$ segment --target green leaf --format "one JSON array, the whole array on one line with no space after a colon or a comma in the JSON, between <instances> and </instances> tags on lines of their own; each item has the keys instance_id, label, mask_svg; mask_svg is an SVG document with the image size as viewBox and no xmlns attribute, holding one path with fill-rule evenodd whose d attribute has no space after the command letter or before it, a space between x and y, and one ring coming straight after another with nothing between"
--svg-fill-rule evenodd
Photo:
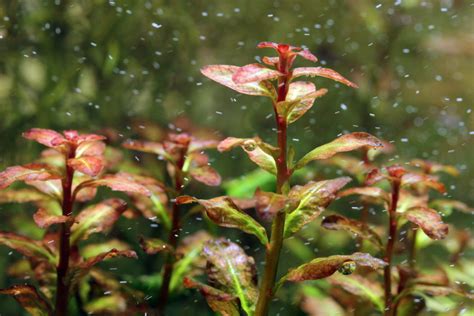
<instances>
[{"instance_id":1,"label":"green leaf","mask_svg":"<svg viewBox=\"0 0 474 316\"><path fill-rule=\"evenodd\" d=\"M85 304L84 308L87 313L94 314L108 314L106 315L114 314L118 314L126 312L127 308L127 304L126 300L122 295L118 294L113 294L111 295L105 296L93 299Z\"/></svg>"},{"instance_id":2,"label":"green leaf","mask_svg":"<svg viewBox=\"0 0 474 316\"><path fill-rule=\"evenodd\" d=\"M207 274L210 283L215 284L216 288L239 298L242 309L249 315L253 315L258 294L257 286L255 282L256 269L254 259L246 255L242 248L236 244L223 239L210 240L204 247L203 253L207 261Z\"/></svg>"},{"instance_id":3,"label":"green leaf","mask_svg":"<svg viewBox=\"0 0 474 316\"><path fill-rule=\"evenodd\" d=\"M273 188L273 184L275 181L275 177L267 172L263 170L259 169L255 169L239 178L226 182L222 185L225 189L228 196L243 198L251 198L258 187L267 189L269 190Z\"/></svg>"},{"instance_id":4,"label":"green leaf","mask_svg":"<svg viewBox=\"0 0 474 316\"><path fill-rule=\"evenodd\" d=\"M361 237L365 240L369 241L376 245L379 249L383 249L383 244L381 239L379 235L366 224L362 222L356 220L350 219L340 215L332 215L325 218L322 222L322 226L327 229L332 230L342 230L347 231Z\"/></svg>"},{"instance_id":5,"label":"green leaf","mask_svg":"<svg viewBox=\"0 0 474 316\"><path fill-rule=\"evenodd\" d=\"M239 84L233 81L233 77L241 67L229 65L209 65L201 68L201 73L205 76L212 80L217 82L231 89L243 94L259 96L266 96L271 98L275 98L276 94L274 86L268 81L252 82L241 84Z\"/></svg>"},{"instance_id":6,"label":"green leaf","mask_svg":"<svg viewBox=\"0 0 474 316\"><path fill-rule=\"evenodd\" d=\"M415 207L409 209L402 214L402 216L411 222L419 226L423 231L427 235L431 238L436 240L443 239L447 236L448 232L448 225L443 222L441 217L438 212L434 210L427 207Z\"/></svg>"},{"instance_id":7,"label":"green leaf","mask_svg":"<svg viewBox=\"0 0 474 316\"><path fill-rule=\"evenodd\" d=\"M304 186L294 186L290 191L288 196L290 200L298 201L296 208L290 210L290 211L286 218L284 232L284 238L288 238L300 230L305 225L317 218L324 210L328 206L330 202L336 198L335 193L349 182L352 180L348 177L342 177L334 179L316 182L310 182Z\"/></svg>"},{"instance_id":8,"label":"green leaf","mask_svg":"<svg viewBox=\"0 0 474 316\"><path fill-rule=\"evenodd\" d=\"M42 242L35 240L29 238L24 236L18 235L14 233L4 232L0 232L0 244L4 245L19 252L25 256L32 259L37 260L42 260L47 261L51 264L56 264L56 258L46 246Z\"/></svg>"},{"instance_id":9,"label":"green leaf","mask_svg":"<svg viewBox=\"0 0 474 316\"><path fill-rule=\"evenodd\" d=\"M235 296L229 294L215 288L196 281L190 278L184 278L184 286L187 288L194 288L199 290L206 300L208 305L212 310L220 315L225 316L240 316L239 310Z\"/></svg>"},{"instance_id":10,"label":"green leaf","mask_svg":"<svg viewBox=\"0 0 474 316\"><path fill-rule=\"evenodd\" d=\"M355 253L351 255L337 255L321 258L317 258L292 270L285 276L281 279L279 283L284 281L299 282L309 280L315 280L325 278L333 274L341 268L346 262L354 262L358 266L362 266L369 267L375 270L386 266L386 264L383 260L373 257L366 253Z\"/></svg>"},{"instance_id":11,"label":"green leaf","mask_svg":"<svg viewBox=\"0 0 474 316\"><path fill-rule=\"evenodd\" d=\"M326 159L330 158L336 154L341 152L345 152L355 150L360 148L379 147L383 146L381 141L375 137L367 133L361 132L356 132L354 133L346 134L336 139L331 142L318 147L314 149L308 153L297 162L295 169L298 169L304 166L308 163L313 160L319 160Z\"/></svg>"},{"instance_id":12,"label":"green leaf","mask_svg":"<svg viewBox=\"0 0 474 316\"><path fill-rule=\"evenodd\" d=\"M95 205L93 205L85 209L76 216L75 222L71 228L71 244L76 244L78 241L87 239L93 233L105 232L109 231L122 214L127 208L126 202L117 198L112 198Z\"/></svg>"},{"instance_id":13,"label":"green leaf","mask_svg":"<svg viewBox=\"0 0 474 316\"><path fill-rule=\"evenodd\" d=\"M270 145L265 143L257 137L253 138L239 138L229 137L219 143L218 147L218 151L221 152L227 151L239 145L247 154L251 160L264 170L269 172L273 174L277 174L277 169L275 160L274 155L278 149Z\"/></svg>"},{"instance_id":14,"label":"green leaf","mask_svg":"<svg viewBox=\"0 0 474 316\"><path fill-rule=\"evenodd\" d=\"M130 250L130 245L124 242L117 239L112 239L99 243L88 244L85 246L80 248L80 253L82 257L86 259L97 256L103 253L111 251L112 249L116 249L120 251Z\"/></svg>"},{"instance_id":15,"label":"green leaf","mask_svg":"<svg viewBox=\"0 0 474 316\"><path fill-rule=\"evenodd\" d=\"M40 295L36 289L36 288L30 285L15 285L9 288L0 290L0 294L13 296L18 303L32 316L49 316L53 314L51 307L47 300Z\"/></svg>"},{"instance_id":16,"label":"green leaf","mask_svg":"<svg viewBox=\"0 0 474 316\"><path fill-rule=\"evenodd\" d=\"M329 282L333 285L336 285L341 287L346 291L352 294L370 301L382 312L384 311L383 291L382 287L377 283L367 278L360 275L352 275L348 276L338 275L334 275L329 278Z\"/></svg>"},{"instance_id":17,"label":"green leaf","mask_svg":"<svg viewBox=\"0 0 474 316\"><path fill-rule=\"evenodd\" d=\"M269 242L266 233L265 228L263 227L251 217L242 211L229 197L225 196L215 198L208 200L199 199L189 196L181 196L177 198L176 204L186 204L196 202L203 206L205 208L207 216L216 224L223 227L233 228L237 228L247 233L255 235L259 239L261 243L265 245Z\"/></svg>"}]
</instances>

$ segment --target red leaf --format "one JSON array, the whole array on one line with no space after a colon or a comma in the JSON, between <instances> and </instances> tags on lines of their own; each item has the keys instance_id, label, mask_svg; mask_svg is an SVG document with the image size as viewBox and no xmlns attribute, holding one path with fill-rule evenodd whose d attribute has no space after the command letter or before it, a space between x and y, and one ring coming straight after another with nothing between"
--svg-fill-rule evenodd
<instances>
[{"instance_id":1,"label":"red leaf","mask_svg":"<svg viewBox=\"0 0 474 316\"><path fill-rule=\"evenodd\" d=\"M447 236L448 232L448 226L442 221L441 217L438 212L432 209L425 207L414 207L402 213L405 218L419 226L430 238L438 240L439 239L443 239Z\"/></svg>"},{"instance_id":2,"label":"red leaf","mask_svg":"<svg viewBox=\"0 0 474 316\"><path fill-rule=\"evenodd\" d=\"M75 189L75 195L82 189L87 187L91 187L106 186L110 188L114 191L117 191L142 194L147 196L151 196L151 191L141 184L136 181L133 176L123 172L112 175L106 175L99 179L90 180L82 183Z\"/></svg>"},{"instance_id":3,"label":"red leaf","mask_svg":"<svg viewBox=\"0 0 474 316\"><path fill-rule=\"evenodd\" d=\"M256 64L251 64L241 67L233 74L232 79L235 83L239 84L243 84L251 82L259 82L265 80L271 80L276 79L282 75L281 73L275 70L270 69L260 64L254 63Z\"/></svg>"},{"instance_id":4,"label":"red leaf","mask_svg":"<svg viewBox=\"0 0 474 316\"><path fill-rule=\"evenodd\" d=\"M99 156L82 156L84 157L68 159L67 163L69 167L71 167L75 170L87 175L94 177L98 175L103 169L105 165L105 161L103 157Z\"/></svg>"},{"instance_id":5,"label":"red leaf","mask_svg":"<svg viewBox=\"0 0 474 316\"><path fill-rule=\"evenodd\" d=\"M75 154L76 152L76 158L78 158L84 156L101 156L104 154L105 148L105 143L104 143L100 141L85 141L80 144L77 148Z\"/></svg>"},{"instance_id":6,"label":"red leaf","mask_svg":"<svg viewBox=\"0 0 474 316\"><path fill-rule=\"evenodd\" d=\"M221 178L217 171L211 167L206 165L201 167L193 168L190 171L190 175L196 180L209 186L216 186L220 185L221 181Z\"/></svg>"},{"instance_id":7,"label":"red leaf","mask_svg":"<svg viewBox=\"0 0 474 316\"><path fill-rule=\"evenodd\" d=\"M43 181L53 179L60 179L61 177L53 172L49 166L45 164L33 163L28 165L8 167L7 169L0 173L0 189L6 188L16 181L34 181L32 180Z\"/></svg>"},{"instance_id":8,"label":"red leaf","mask_svg":"<svg viewBox=\"0 0 474 316\"><path fill-rule=\"evenodd\" d=\"M44 208L40 208L34 213L33 218L36 224L41 228L46 228L54 224L64 223L68 220L68 216L59 215L51 213L49 209Z\"/></svg>"},{"instance_id":9,"label":"red leaf","mask_svg":"<svg viewBox=\"0 0 474 316\"><path fill-rule=\"evenodd\" d=\"M344 84L350 87L358 88L358 86L345 78L334 70L328 68L318 67L301 67L293 69L293 78L301 76L312 76L310 77L317 76L324 77Z\"/></svg>"},{"instance_id":10,"label":"red leaf","mask_svg":"<svg viewBox=\"0 0 474 316\"><path fill-rule=\"evenodd\" d=\"M312 54L309 50L305 49L303 49L303 51L297 53L297 54L305 59L306 59L313 62L317 62L318 60L316 56Z\"/></svg>"},{"instance_id":11,"label":"red leaf","mask_svg":"<svg viewBox=\"0 0 474 316\"><path fill-rule=\"evenodd\" d=\"M23 137L30 140L33 140L48 147L54 148L59 144L66 141L63 135L53 130L47 129L37 128L33 128L23 133Z\"/></svg>"}]
</instances>

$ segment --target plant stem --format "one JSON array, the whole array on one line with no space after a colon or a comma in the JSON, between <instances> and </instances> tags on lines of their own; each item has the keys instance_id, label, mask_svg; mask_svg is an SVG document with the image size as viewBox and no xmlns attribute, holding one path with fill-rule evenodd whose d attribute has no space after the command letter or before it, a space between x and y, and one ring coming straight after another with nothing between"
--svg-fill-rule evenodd
<instances>
[{"instance_id":1,"label":"plant stem","mask_svg":"<svg viewBox=\"0 0 474 316\"><path fill-rule=\"evenodd\" d=\"M286 212L278 212L275 217L272 224L270 243L267 248L265 266L263 278L259 291L259 295L256 307L256 316L264 316L268 314L269 304L274 295L274 288L276 275L278 267L280 253L282 246ZM287 163L287 123L286 118L279 115L277 111L277 105L274 105L277 128L278 147L280 152L276 162L277 168L277 178L276 193L281 194L287 194L288 188L288 181L290 174ZM288 90L290 76L288 73L288 69L285 58L280 57L279 71L286 75L279 78L278 85L278 102L285 100Z\"/></svg>"},{"instance_id":2,"label":"plant stem","mask_svg":"<svg viewBox=\"0 0 474 316\"><path fill-rule=\"evenodd\" d=\"M60 231L59 262L57 268L56 300L55 305L55 316L63 316L67 315L67 311L69 294L69 285L66 278L68 273L70 254L70 229L71 221L67 220L66 222L61 224ZM72 216L73 201L72 192L72 183L75 170L67 165L67 159L75 157L75 149L71 148L66 158L66 175L62 182L63 195L62 208L62 215L70 217Z\"/></svg>"},{"instance_id":3,"label":"plant stem","mask_svg":"<svg viewBox=\"0 0 474 316\"><path fill-rule=\"evenodd\" d=\"M416 265L416 241L418 233L418 228L414 225L410 225L412 228L412 232L409 247L409 256L408 261L409 259L409 265L411 269L415 269Z\"/></svg>"},{"instance_id":4,"label":"plant stem","mask_svg":"<svg viewBox=\"0 0 474 316\"><path fill-rule=\"evenodd\" d=\"M169 295L169 289L175 261L174 253L168 253L164 267L161 289L160 290L159 306L158 307L159 315L164 315ZM168 239L168 243L171 247L171 249L176 249L181 224L180 215L180 208L178 204L174 201L172 212L172 226L169 232ZM176 197L180 195L182 191L183 183L182 170L184 163L185 158L183 154L178 162L177 162L175 171L174 178Z\"/></svg>"},{"instance_id":5,"label":"plant stem","mask_svg":"<svg viewBox=\"0 0 474 316\"><path fill-rule=\"evenodd\" d=\"M397 236L397 219L396 214L397 206L399 198L400 184L400 180L397 179L392 181L392 188L391 201L389 211L389 236L384 259L387 265L384 269L384 278L385 300L385 316L389 316L394 315L392 308L392 290L391 292L392 284L391 275L392 261L393 251L395 243Z\"/></svg>"}]
</instances>

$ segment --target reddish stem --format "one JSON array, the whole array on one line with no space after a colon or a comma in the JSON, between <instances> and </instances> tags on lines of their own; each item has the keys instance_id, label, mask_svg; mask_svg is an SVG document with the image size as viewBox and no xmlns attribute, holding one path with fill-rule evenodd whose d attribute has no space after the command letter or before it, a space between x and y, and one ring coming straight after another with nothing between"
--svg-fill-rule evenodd
<instances>
[{"instance_id":1,"label":"reddish stem","mask_svg":"<svg viewBox=\"0 0 474 316\"><path fill-rule=\"evenodd\" d=\"M167 257L164 267L161 289L160 294L158 310L160 315L164 315L169 296L169 288L173 271L175 261L174 254L170 253ZM168 238L168 243L171 247L171 249L176 249L177 244L180 230L181 223L180 218L180 208L178 204L174 201L172 212L172 226L169 233ZM183 184L182 169L184 164L185 158L183 153L176 165L176 170L174 175L175 189L176 193L176 197L180 195L182 191Z\"/></svg>"},{"instance_id":2,"label":"reddish stem","mask_svg":"<svg viewBox=\"0 0 474 316\"><path fill-rule=\"evenodd\" d=\"M70 252L70 229L71 221L67 220L65 223L61 224L60 230L59 261L57 268L57 281L56 290L55 315L58 316L63 316L67 315L67 311L69 294L69 285L67 279L67 275L69 266ZM74 201L72 195L72 183L75 170L67 165L67 160L75 157L75 149L71 146L65 160L66 166L66 175L62 182L63 195L62 208L62 215L70 217L72 216L73 205Z\"/></svg>"},{"instance_id":3,"label":"reddish stem","mask_svg":"<svg viewBox=\"0 0 474 316\"><path fill-rule=\"evenodd\" d=\"M397 218L396 214L397 206L399 198L400 186L400 181L396 179L391 182L392 188L391 201L389 211L389 237L387 245L384 259L387 265L384 269L384 278L385 300L385 316L389 316L394 315L394 311L392 309L392 301L393 299L391 290L392 286L391 272L392 264L393 251L395 243L397 236Z\"/></svg>"}]
</instances>

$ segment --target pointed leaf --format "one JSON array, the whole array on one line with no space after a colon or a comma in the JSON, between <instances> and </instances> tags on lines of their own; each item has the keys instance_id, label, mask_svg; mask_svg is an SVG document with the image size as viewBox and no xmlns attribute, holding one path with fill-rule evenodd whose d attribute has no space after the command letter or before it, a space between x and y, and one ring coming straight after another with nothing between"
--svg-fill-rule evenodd
<instances>
[{"instance_id":1,"label":"pointed leaf","mask_svg":"<svg viewBox=\"0 0 474 316\"><path fill-rule=\"evenodd\" d=\"M196 167L198 168L193 168L190 170L190 174L195 180L205 184L209 186L219 186L221 182L221 178L220 176L215 169L210 166L205 165L207 166Z\"/></svg>"},{"instance_id":2,"label":"pointed leaf","mask_svg":"<svg viewBox=\"0 0 474 316\"><path fill-rule=\"evenodd\" d=\"M386 264L383 260L373 257L365 253L355 253L351 255L337 255L321 258L317 258L290 271L282 280L297 282L309 280L315 280L325 278L333 274L341 268L346 262L355 262L356 265L369 267L373 269L379 269L385 266Z\"/></svg>"},{"instance_id":3,"label":"pointed leaf","mask_svg":"<svg viewBox=\"0 0 474 316\"><path fill-rule=\"evenodd\" d=\"M28 285L15 285L9 288L0 290L0 294L13 296L18 303L32 316L49 316L53 314L51 307L47 300L40 295L34 286Z\"/></svg>"},{"instance_id":4,"label":"pointed leaf","mask_svg":"<svg viewBox=\"0 0 474 316\"><path fill-rule=\"evenodd\" d=\"M257 287L255 282L256 270L254 259L246 255L242 248L236 244L222 239L209 241L204 248L203 253L207 260L207 272L209 281L216 286L216 288L239 298L242 309L249 315L253 315L258 293Z\"/></svg>"},{"instance_id":5,"label":"pointed leaf","mask_svg":"<svg viewBox=\"0 0 474 316\"><path fill-rule=\"evenodd\" d=\"M236 72L241 68L237 66L227 65L209 65L201 68L201 73L205 76L212 80L217 82L231 89L243 94L261 96L265 96L269 97L274 98L276 94L275 90L273 86L270 82L266 81L256 82L251 82L243 84L239 84L234 82L232 78Z\"/></svg>"},{"instance_id":6,"label":"pointed leaf","mask_svg":"<svg viewBox=\"0 0 474 316\"><path fill-rule=\"evenodd\" d=\"M350 151L355 150L360 148L377 147L381 147L382 143L379 139L367 133L361 132L353 132L355 133L346 134L336 139L329 143L323 145L316 148L311 151L298 161L294 169L298 169L304 166L309 162L313 160L318 160L327 159L333 156L338 153Z\"/></svg>"},{"instance_id":7,"label":"pointed leaf","mask_svg":"<svg viewBox=\"0 0 474 316\"><path fill-rule=\"evenodd\" d=\"M288 196L293 200L299 201L296 208L292 209L286 218L284 232L284 238L288 238L300 230L305 225L317 218L330 202L336 198L335 193L349 182L352 180L348 177L343 177L330 180L315 182L310 182L304 186L296 186L291 189Z\"/></svg>"},{"instance_id":8,"label":"pointed leaf","mask_svg":"<svg viewBox=\"0 0 474 316\"><path fill-rule=\"evenodd\" d=\"M186 288L194 288L199 290L206 300L208 305L212 310L220 315L225 316L238 316L240 315L238 306L236 301L236 297L217 289L212 287L196 281L190 278L184 278L183 283Z\"/></svg>"},{"instance_id":9,"label":"pointed leaf","mask_svg":"<svg viewBox=\"0 0 474 316\"><path fill-rule=\"evenodd\" d=\"M150 196L151 194L150 190L143 185L137 182L132 175L122 172L112 175L106 175L101 178L83 182L76 188L74 194L76 195L81 189L86 188L102 186L106 186L110 188L114 191L118 191L130 193L134 193L141 194L146 196Z\"/></svg>"},{"instance_id":10,"label":"pointed leaf","mask_svg":"<svg viewBox=\"0 0 474 316\"><path fill-rule=\"evenodd\" d=\"M278 79L282 75L279 71L273 70L264 66L260 64L254 63L256 64L251 64L241 67L233 74L232 79L236 84L243 84L253 82L259 82L265 80L271 80Z\"/></svg>"},{"instance_id":11,"label":"pointed leaf","mask_svg":"<svg viewBox=\"0 0 474 316\"><path fill-rule=\"evenodd\" d=\"M341 83L353 88L358 88L358 86L345 78L334 70L328 68L318 67L302 67L293 69L293 78L296 78L300 76L309 76L313 77L315 76L324 77Z\"/></svg>"},{"instance_id":12,"label":"pointed leaf","mask_svg":"<svg viewBox=\"0 0 474 316\"><path fill-rule=\"evenodd\" d=\"M37 128L33 128L23 133L23 137L30 140L33 140L39 143L48 147L54 148L59 144L66 141L63 135L53 130L47 129Z\"/></svg>"},{"instance_id":13,"label":"pointed leaf","mask_svg":"<svg viewBox=\"0 0 474 316\"><path fill-rule=\"evenodd\" d=\"M83 156L79 158L68 159L67 163L69 167L73 168L75 170L92 177L96 176L104 169L105 165L105 161L103 157L97 156Z\"/></svg>"},{"instance_id":14,"label":"pointed leaf","mask_svg":"<svg viewBox=\"0 0 474 316\"><path fill-rule=\"evenodd\" d=\"M448 232L448 226L442 221L441 217L438 212L432 209L425 207L415 207L409 209L402 214L407 220L419 226L430 238L435 239L443 239L447 236Z\"/></svg>"},{"instance_id":15,"label":"pointed leaf","mask_svg":"<svg viewBox=\"0 0 474 316\"><path fill-rule=\"evenodd\" d=\"M379 235L373 230L368 226L362 222L356 220L350 219L340 215L332 215L325 218L322 222L322 226L327 229L332 230L343 230L357 235L361 237L365 240L369 241L376 245L377 247L382 248L383 244Z\"/></svg>"},{"instance_id":16,"label":"pointed leaf","mask_svg":"<svg viewBox=\"0 0 474 316\"><path fill-rule=\"evenodd\" d=\"M60 179L61 177L57 174L46 164L33 163L21 166L15 166L9 167L2 172L0 172L0 189L4 189L6 188L16 181L43 181L53 179Z\"/></svg>"},{"instance_id":17,"label":"pointed leaf","mask_svg":"<svg viewBox=\"0 0 474 316\"><path fill-rule=\"evenodd\" d=\"M75 222L71 228L71 244L74 244L81 240L87 239L93 233L105 232L109 231L122 214L127 208L126 202L117 198L112 198L95 205L90 206L79 213L75 218Z\"/></svg>"},{"instance_id":18,"label":"pointed leaf","mask_svg":"<svg viewBox=\"0 0 474 316\"><path fill-rule=\"evenodd\" d=\"M277 150L273 147L265 143L258 138L239 138L229 137L219 143L218 148L219 152L227 151L239 145L247 154L251 160L264 170L274 174L277 172L276 163L274 158L271 153Z\"/></svg>"},{"instance_id":19,"label":"pointed leaf","mask_svg":"<svg viewBox=\"0 0 474 316\"><path fill-rule=\"evenodd\" d=\"M41 228L47 228L52 225L54 224L65 223L69 218L60 214L53 212L54 209L50 208L40 208L34 213L33 218L36 224Z\"/></svg>"},{"instance_id":20,"label":"pointed leaf","mask_svg":"<svg viewBox=\"0 0 474 316\"><path fill-rule=\"evenodd\" d=\"M237 228L247 233L255 235L259 239L262 244L267 245L268 240L265 229L251 217L245 213L227 196L219 197L207 200L198 199L188 196L181 196L177 198L176 204L184 204L196 202L200 204L205 208L207 216L216 224L223 227L233 228Z\"/></svg>"},{"instance_id":21,"label":"pointed leaf","mask_svg":"<svg viewBox=\"0 0 474 316\"><path fill-rule=\"evenodd\" d=\"M27 257L37 260L44 260L49 262L55 264L56 260L55 257L43 243L39 241L23 236L12 233L6 232L0 232L0 244L4 245L12 249L17 251Z\"/></svg>"},{"instance_id":22,"label":"pointed leaf","mask_svg":"<svg viewBox=\"0 0 474 316\"><path fill-rule=\"evenodd\" d=\"M139 241L140 243L141 248L149 255L158 254L156 253L163 252L171 252L173 251L173 247L168 244L160 239L154 238L145 238L141 237Z\"/></svg>"}]
</instances>

